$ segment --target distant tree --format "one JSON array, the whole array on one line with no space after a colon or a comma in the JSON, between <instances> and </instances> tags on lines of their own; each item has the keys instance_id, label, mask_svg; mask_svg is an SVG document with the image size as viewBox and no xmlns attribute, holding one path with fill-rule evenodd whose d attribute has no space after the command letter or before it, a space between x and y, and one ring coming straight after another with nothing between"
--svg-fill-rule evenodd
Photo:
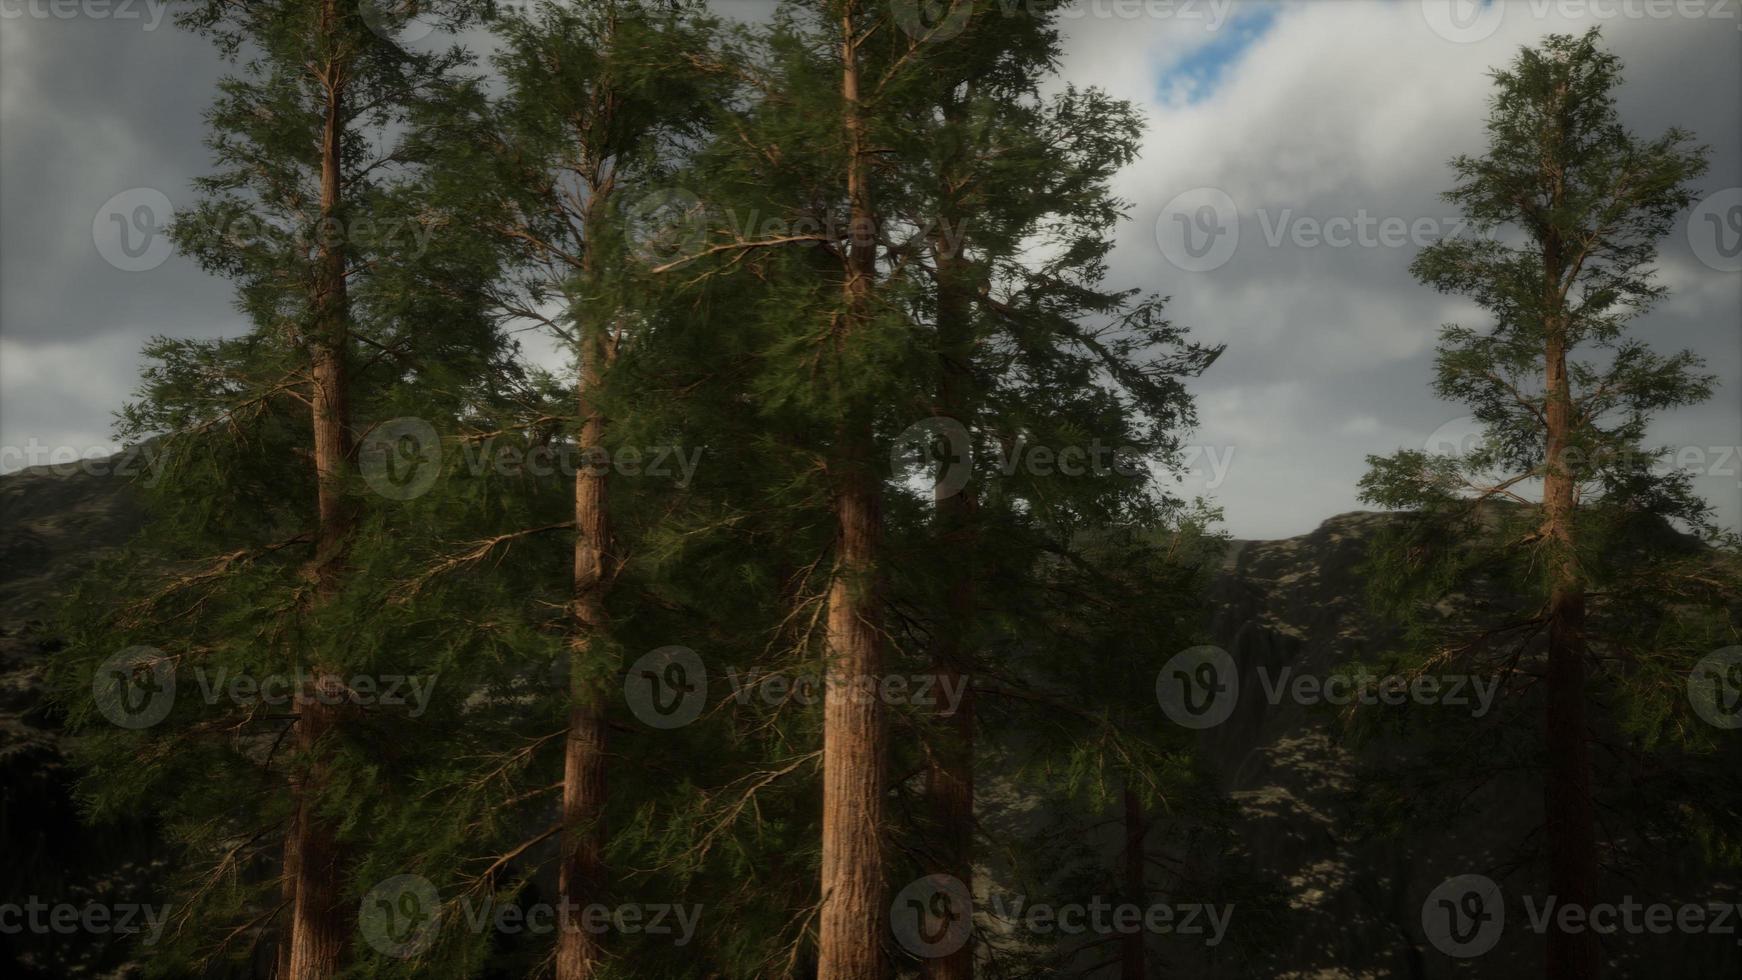
<instances>
[{"instance_id":1,"label":"distant tree","mask_svg":"<svg viewBox=\"0 0 1742 980\"><path fill-rule=\"evenodd\" d=\"M1588 907L1598 899L1600 860L1591 748L1599 688L1663 683L1665 672L1689 670L1688 646L1661 647L1647 634L1707 616L1686 606L1733 611L1736 583L1710 573L1725 561L1724 552L1688 555L1670 526L1711 533L1707 509L1683 472L1656 470L1666 453L1645 443L1655 413L1708 398L1713 382L1693 353L1659 354L1629 332L1630 323L1665 294L1653 270L1657 246L1695 196L1689 184L1706 169L1706 151L1679 129L1645 140L1622 127L1614 104L1623 66L1593 31L1579 37L1552 35L1495 73L1486 153L1452 161L1459 183L1445 198L1463 210L1477 236L1443 241L1422 251L1411 270L1426 285L1470 298L1493 319L1488 329L1448 324L1441 332L1434 391L1469 405L1486 433L1482 445L1455 457L1411 451L1371 459L1362 499L1418 514L1374 553L1378 591L1394 609L1407 612L1431 665L1471 655L1517 684L1534 679L1539 687L1548 886L1560 903ZM1432 608L1449 592L1485 578L1522 589L1528 611L1521 619L1495 614L1450 637ZM1598 934L1550 931L1546 974L1553 980L1590 980L1602 971Z\"/></svg>"},{"instance_id":2,"label":"distant tree","mask_svg":"<svg viewBox=\"0 0 1742 980\"><path fill-rule=\"evenodd\" d=\"M905 56L922 69L899 89L914 100L898 130L900 145L913 144L913 161L896 169L885 203L888 252L920 278L909 315L926 330L928 393L904 409L915 420L929 415L917 447L932 492L930 526L893 535L894 602L919 611L914 646L924 650L939 687L961 685L962 701L917 722L926 799L911 849L925 855L922 871L949 876L973 893L976 839L975 795L980 698L990 696L998 723L990 755L1032 741L1014 733L1033 720L997 700L1035 684L1033 657L1059 667L1044 713L1061 703L1101 704L1090 677L1098 669L1080 644L1035 640L1059 635L1057 621L1028 615L1035 606L1092 617L1090 594L1116 595L1129 580L1107 575L1088 590L1059 566L1092 565L1089 542L1105 536L1189 534L1201 522L1165 490L1178 448L1196 418L1185 380L1202 374L1220 354L1163 317L1165 298L1109 287L1105 262L1125 206L1108 188L1114 174L1137 159L1143 124L1132 106L1095 89L1040 95L1060 56L1059 4L1039 4L1015 13L965 5L952 10L941 36L909 23ZM1124 749L1104 738L1117 727L1087 724L1046 743L1054 761L1089 743L1103 747L1101 762L1142 783L1157 769L1111 761ZM941 980L971 978L977 956L971 940L923 964L927 976ZM1201 598L1201 583L1171 577L1163 591L1188 620ZM1144 973L1142 942L1120 951L1137 975ZM1063 467L1027 466L1034 452L1058 455ZM1190 751L1181 738L1146 759ZM899 503L911 481L897 479L888 492Z\"/></svg>"}]
</instances>

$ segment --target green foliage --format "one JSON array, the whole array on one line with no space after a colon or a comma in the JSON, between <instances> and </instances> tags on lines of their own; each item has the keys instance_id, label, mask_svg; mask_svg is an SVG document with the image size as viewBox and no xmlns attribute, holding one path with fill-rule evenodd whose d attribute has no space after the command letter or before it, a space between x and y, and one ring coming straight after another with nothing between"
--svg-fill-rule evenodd
<instances>
[{"instance_id":1,"label":"green foliage","mask_svg":"<svg viewBox=\"0 0 1742 980\"><path fill-rule=\"evenodd\" d=\"M1738 594L1736 540L1718 534L1687 473L1667 468L1674 450L1649 444L1651 422L1662 411L1701 402L1712 394L1713 379L1692 352L1660 353L1628 331L1665 294L1654 268L1657 246L1691 201L1708 154L1679 129L1648 140L1622 128L1614 106L1622 68L1594 30L1580 37L1550 36L1495 73L1486 153L1452 161L1458 184L1444 198L1460 208L1478 234L1426 247L1411 269L1427 286L1473 299L1491 321L1485 329L1448 323L1440 333L1434 391L1468 407L1484 431L1480 445L1456 455L1407 451L1373 459L1361 486L1364 501L1411 514L1378 541L1366 567L1375 601L1399 626L1402 651L1389 666L1402 673L1468 673L1502 682L1503 717L1481 720L1441 718L1409 728L1427 741L1400 779L1420 809L1462 798L1500 773L1545 765L1527 728L1541 711L1539 677L1546 637L1552 568L1571 568L1585 598L1593 673L1587 696L1606 711L1595 724L1606 753L1600 778L1607 800L1628 814L1623 847L1682 829L1728 860L1737 854L1731 827L1738 801L1733 755L1681 694L1697 661L1734 641ZM1557 469L1571 477L1577 503L1566 528L1555 530L1536 490ZM1561 406L1546 365L1563 351L1567 358L1567 402ZM1567 419L1563 450L1555 454L1550 417L1559 408ZM1355 731L1372 738L1374 719L1361 719Z\"/></svg>"},{"instance_id":2,"label":"green foliage","mask_svg":"<svg viewBox=\"0 0 1742 980\"><path fill-rule=\"evenodd\" d=\"M488 910L553 901L563 739L577 684L610 694L609 903L702 902L706 912L690 945L651 935L613 935L608 976L801 975L815 952L822 701L762 695L761 679L820 677L835 535L830 496L843 466L868 469L884 504L876 603L891 675L928 676L939 632L958 628L971 657L988 778L1030 779L1058 819L1051 831L1002 833L984 843L1023 858L1020 873L1104 880L1101 854L1052 863L1044 834L1094 822L1129 789L1156 818L1153 847L1226 852L1226 816L1185 737L1154 728L1152 676L1202 631L1204 582L1219 560L1218 514L1168 492L1194 412L1186 384L1219 356L1165 317L1165 299L1107 284L1106 258L1125 207L1108 187L1140 145L1139 112L1097 90L1038 94L1059 53L1052 9L978 19L959 38L920 42L900 29L894 4L858 9L879 239L874 288L861 308L845 295L848 216L836 9L827 3L788 4L767 28L726 30L696 4L553 4L485 19L497 42L493 77L472 77L463 51L414 52L391 38L375 7L200 4L183 18L241 64L210 112L215 170L173 230L181 250L234 283L246 333L211 341L153 340L142 384L118 431L162 448L145 533L83 586L67 608L71 652L56 675L78 743L92 819L149 812L176 858L174 940L152 951L150 969L168 976L266 957L282 937L281 847L298 792L339 830L348 898L367 913L381 883L415 875L436 891L426 943L391 949L360 933L348 955L351 976L525 975L542 969L550 937L489 927ZM342 483L350 520L338 584L316 584L311 355L322 337L324 255L344 254L353 456ZM608 507L617 551L605 632L575 654L573 616L574 468L594 449L613 462L675 450L694 472L612 472ZM415 703L360 705L308 752L290 736L297 706L227 693L228 680L295 677L315 663L355 684L402 677L419 683ZM677 729L652 726L621 696L641 655L676 644L695 650L709 671L701 717ZM961 384L948 414L966 431L973 521L952 529L932 498L937 454L902 460L909 427L935 415L943 385ZM141 730L112 725L92 683L126 682L105 661L135 644L159 649L179 691L168 717ZM891 706L892 813L923 809L916 773L942 735L930 706ZM523 365L510 330L545 329L596 375L585 396L607 421L598 446L583 446L575 380ZM323 204L320 136L337 118L343 198ZM904 854L922 854L935 827L905 819L889 832ZM979 585L965 618L946 599L965 562ZM1089 471L1033 463L1035 449L1096 459ZM348 98L328 103L323 71L349 72ZM424 13L463 26L484 12L457 4ZM137 686L159 660L121 665ZM861 425L868 444L849 445L842 420ZM1171 873L1159 889L1209 887Z\"/></svg>"}]
</instances>

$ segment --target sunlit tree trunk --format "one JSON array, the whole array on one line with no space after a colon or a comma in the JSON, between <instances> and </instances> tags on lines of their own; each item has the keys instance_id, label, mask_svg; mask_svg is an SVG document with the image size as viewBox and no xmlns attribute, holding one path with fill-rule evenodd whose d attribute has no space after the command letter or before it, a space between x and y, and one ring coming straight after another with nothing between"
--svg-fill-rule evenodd
<instances>
[{"instance_id":1,"label":"sunlit tree trunk","mask_svg":"<svg viewBox=\"0 0 1742 980\"><path fill-rule=\"evenodd\" d=\"M351 505L345 498L345 479L352 457L349 400L347 261L344 242L331 231L342 226L343 209L342 142L348 65L334 53L320 69L326 100L321 146L320 208L314 326L309 342L312 362L312 425L318 493L318 524L313 572L316 602L330 601L337 593L352 525ZM333 976L340 970L351 935L356 911L344 900L343 859L336 828L312 806L329 775L315 754L318 742L339 724L340 706L323 697L305 697L297 712L296 742L304 757L313 759L302 781L293 784L298 814L292 825L294 837L285 849L286 871L296 881L287 974L291 980L317 980ZM337 0L323 0L319 26L334 52L341 14ZM326 664L312 664L316 685L333 673Z\"/></svg>"},{"instance_id":2,"label":"sunlit tree trunk","mask_svg":"<svg viewBox=\"0 0 1742 980\"><path fill-rule=\"evenodd\" d=\"M880 980L885 971L883 859L885 719L875 691L883 668L881 641L876 625L876 561L881 530L880 487L871 467L869 418L856 411L843 420L836 460L831 460L836 550L827 621L827 694L824 707L819 980ZM844 331L853 331L868 317L876 260L874 214L862 113L854 4L848 3L842 13L842 83L851 223L845 286Z\"/></svg>"}]
</instances>

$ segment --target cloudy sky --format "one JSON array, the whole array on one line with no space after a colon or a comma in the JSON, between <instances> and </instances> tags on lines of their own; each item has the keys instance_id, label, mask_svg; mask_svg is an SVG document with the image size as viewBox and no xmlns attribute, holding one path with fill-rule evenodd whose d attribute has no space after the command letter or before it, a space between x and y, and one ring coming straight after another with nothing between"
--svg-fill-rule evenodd
<instances>
[{"instance_id":1,"label":"cloudy sky","mask_svg":"<svg viewBox=\"0 0 1742 980\"><path fill-rule=\"evenodd\" d=\"M1461 407L1438 402L1428 389L1435 332L1446 321L1482 322L1473 308L1414 283L1406 269L1418 248L1455 228L1455 215L1439 199L1453 154L1481 151L1487 71L1542 35L1599 25L1628 68L1620 109L1638 133L1685 126L1714 148L1704 199L1665 245L1660 267L1672 296L1638 326L1656 346L1700 351L1722 383L1713 402L1662 421L1657 441L1679 448L1728 527L1742 518L1742 260L1742 0L1315 0L1231 3L1226 0L1083 0L1070 12L1061 82L1101 86L1144 107L1150 122L1145 155L1118 180L1131 209L1112 263L1114 282L1172 295L1174 318L1229 351L1197 387L1203 421L1187 489L1217 498L1237 536L1273 537L1304 533L1332 514L1358 507L1353 491L1368 453L1454 444L1471 434ZM48 454L111 446L111 414L132 391L141 341L155 333L204 337L238 330L226 285L159 247L148 217L163 199L178 207L192 199L190 180L208 169L200 119L223 68L205 42L176 31L157 0L0 0L0 470L49 460ZM721 13L756 16L762 0L717 0Z\"/></svg>"}]
</instances>

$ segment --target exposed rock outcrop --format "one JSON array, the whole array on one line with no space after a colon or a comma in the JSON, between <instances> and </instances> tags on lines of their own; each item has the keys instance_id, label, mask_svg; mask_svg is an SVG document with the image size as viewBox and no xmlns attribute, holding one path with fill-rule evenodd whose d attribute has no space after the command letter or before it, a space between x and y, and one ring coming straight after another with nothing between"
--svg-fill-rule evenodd
<instances>
[{"instance_id":1,"label":"exposed rock outcrop","mask_svg":"<svg viewBox=\"0 0 1742 980\"><path fill-rule=\"evenodd\" d=\"M1290 911L1267 975L1284 980L1474 977L1523 980L1542 976L1542 937L1530 929L1526 895L1541 909L1547 888L1532 848L1542 820L1541 792L1528 773L1499 775L1466 799L1456 812L1427 814L1397 833L1379 833L1363 817L1363 764L1406 760L1414 746L1390 739L1360 747L1345 739L1337 707L1299 703L1288 687L1304 676L1320 683L1353 661L1373 661L1400 637L1398 627L1372 612L1361 570L1370 542L1393 514L1353 513L1336 516L1308 535L1280 541L1233 543L1216 584L1213 635L1237 665L1240 677L1238 706L1228 720L1205 733L1204 743L1241 813L1241 837L1255 864L1280 876ZM1741 922L1734 935L1614 935L1603 940L1613 978L1731 978L1742 976ZM1499 884L1506 906L1504 926L1493 949L1465 960L1447 955L1431 944L1424 930L1424 905L1441 882L1465 873L1487 875ZM1659 855L1648 868L1606 881L1609 900L1679 905L1739 901L1736 883L1721 881L1689 850ZM1533 737L1535 729L1526 723L1508 737ZM1468 686L1462 696L1475 703L1480 696ZM1478 710L1476 703L1435 710Z\"/></svg>"}]
</instances>

